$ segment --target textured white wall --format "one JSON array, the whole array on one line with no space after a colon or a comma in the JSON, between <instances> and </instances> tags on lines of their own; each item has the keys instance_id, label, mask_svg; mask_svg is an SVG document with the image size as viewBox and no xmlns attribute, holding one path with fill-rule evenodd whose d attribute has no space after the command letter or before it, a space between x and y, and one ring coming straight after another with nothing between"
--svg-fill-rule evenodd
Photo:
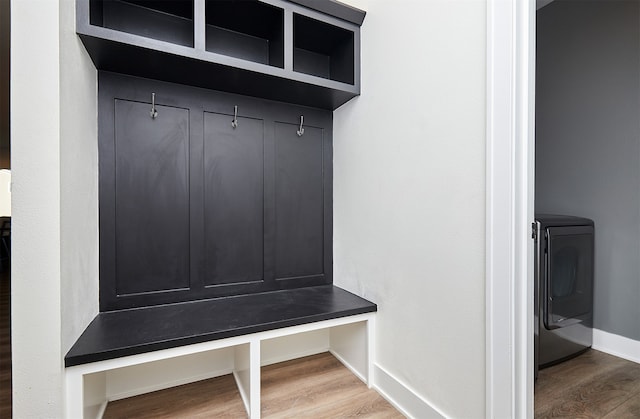
<instances>
[{"instance_id":1,"label":"textured white wall","mask_svg":"<svg viewBox=\"0 0 640 419\"><path fill-rule=\"evenodd\" d=\"M98 311L98 292L99 286L98 263L98 157L97 134L97 72L89 56L75 32L75 0L60 0L60 184L61 294L62 324L62 349L65 354Z\"/></svg>"},{"instance_id":2,"label":"textured white wall","mask_svg":"<svg viewBox=\"0 0 640 419\"><path fill-rule=\"evenodd\" d=\"M57 0L25 1L13 0L11 4L12 27L11 52L11 90L12 194L12 342L13 380L13 416L17 418L49 418L62 416L62 366L60 300L60 161L59 28Z\"/></svg>"},{"instance_id":3,"label":"textured white wall","mask_svg":"<svg viewBox=\"0 0 640 419\"><path fill-rule=\"evenodd\" d=\"M97 151L96 71L75 34L75 2L71 0L12 1L12 53L11 109L13 185L12 336L13 355L14 417L24 418L61 417L63 395L62 380L64 355L95 314L98 308Z\"/></svg>"},{"instance_id":4,"label":"textured white wall","mask_svg":"<svg viewBox=\"0 0 640 419\"><path fill-rule=\"evenodd\" d=\"M348 0L349 4L368 11L362 30L362 95L334 112L334 282L379 304L376 363L449 417L483 417L485 410L485 279L485 100L486 6L484 1Z\"/></svg>"}]
</instances>

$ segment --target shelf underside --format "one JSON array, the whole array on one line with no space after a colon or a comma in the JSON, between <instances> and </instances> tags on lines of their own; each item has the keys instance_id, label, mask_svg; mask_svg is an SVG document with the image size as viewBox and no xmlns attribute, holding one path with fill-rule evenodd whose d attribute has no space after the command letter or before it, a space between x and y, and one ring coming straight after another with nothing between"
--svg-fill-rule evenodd
<instances>
[{"instance_id":1,"label":"shelf underside","mask_svg":"<svg viewBox=\"0 0 640 419\"><path fill-rule=\"evenodd\" d=\"M79 34L97 69L130 75L233 93L319 108L333 110L358 95L358 91L347 91L249 70L218 63L183 56L168 52L164 52L107 39Z\"/></svg>"}]
</instances>

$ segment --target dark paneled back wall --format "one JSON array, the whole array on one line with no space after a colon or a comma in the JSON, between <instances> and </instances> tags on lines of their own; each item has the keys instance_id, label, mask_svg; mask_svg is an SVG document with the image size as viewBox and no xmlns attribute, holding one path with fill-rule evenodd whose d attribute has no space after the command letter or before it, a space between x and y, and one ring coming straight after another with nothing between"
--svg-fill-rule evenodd
<instances>
[{"instance_id":1,"label":"dark paneled back wall","mask_svg":"<svg viewBox=\"0 0 640 419\"><path fill-rule=\"evenodd\" d=\"M100 242L100 311L332 283L332 112L105 72L99 72ZM304 119L304 135L298 136L301 115ZM151 117L153 92L157 117Z\"/></svg>"}]
</instances>

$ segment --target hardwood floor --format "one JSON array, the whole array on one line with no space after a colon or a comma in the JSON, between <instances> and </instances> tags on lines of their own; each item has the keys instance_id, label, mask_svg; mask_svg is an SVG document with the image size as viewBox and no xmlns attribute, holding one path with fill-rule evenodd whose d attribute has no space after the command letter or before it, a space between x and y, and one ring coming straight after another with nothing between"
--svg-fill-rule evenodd
<instances>
[{"instance_id":1,"label":"hardwood floor","mask_svg":"<svg viewBox=\"0 0 640 419\"><path fill-rule=\"evenodd\" d=\"M171 388L121 400L110 402L107 406L103 419L130 418L155 418L160 419L167 418L239 418L246 417L246 412L235 383L234 378L230 375L225 376Z\"/></svg>"},{"instance_id":2,"label":"hardwood floor","mask_svg":"<svg viewBox=\"0 0 640 419\"><path fill-rule=\"evenodd\" d=\"M605 418L609 419L640 418L640 364L629 361L594 350L590 350L571 360L540 371L535 387L535 397L534 401L536 418Z\"/></svg>"},{"instance_id":3,"label":"hardwood floor","mask_svg":"<svg viewBox=\"0 0 640 419\"><path fill-rule=\"evenodd\" d=\"M12 418L11 368L11 334L10 329L11 324L10 311L10 277L9 268L4 266L0 271L0 418Z\"/></svg>"},{"instance_id":4,"label":"hardwood floor","mask_svg":"<svg viewBox=\"0 0 640 419\"><path fill-rule=\"evenodd\" d=\"M403 416L375 391L370 389L328 352L318 355L267 366L262 369L262 399L261 414L266 418L293 418L302 416L320 418L360 417L373 418L403 418Z\"/></svg>"},{"instance_id":5,"label":"hardwood floor","mask_svg":"<svg viewBox=\"0 0 640 419\"><path fill-rule=\"evenodd\" d=\"M400 418L404 417L376 392L371 390L329 353L325 353L263 367L261 380L262 400L261 413L264 418L294 418L301 417L324 418L359 417L368 418ZM233 377L229 375L108 403L104 418L173 418L177 417L190 418L239 418L247 416Z\"/></svg>"}]
</instances>

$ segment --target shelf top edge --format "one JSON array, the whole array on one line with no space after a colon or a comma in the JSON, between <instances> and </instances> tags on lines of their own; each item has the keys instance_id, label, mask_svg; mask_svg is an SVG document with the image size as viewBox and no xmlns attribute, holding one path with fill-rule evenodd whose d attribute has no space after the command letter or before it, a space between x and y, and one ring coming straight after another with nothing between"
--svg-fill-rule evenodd
<instances>
[{"instance_id":1,"label":"shelf top edge","mask_svg":"<svg viewBox=\"0 0 640 419\"><path fill-rule=\"evenodd\" d=\"M361 26L365 18L366 12L349 5L340 2L336 0L288 0L288 1L335 17L357 25Z\"/></svg>"}]
</instances>

